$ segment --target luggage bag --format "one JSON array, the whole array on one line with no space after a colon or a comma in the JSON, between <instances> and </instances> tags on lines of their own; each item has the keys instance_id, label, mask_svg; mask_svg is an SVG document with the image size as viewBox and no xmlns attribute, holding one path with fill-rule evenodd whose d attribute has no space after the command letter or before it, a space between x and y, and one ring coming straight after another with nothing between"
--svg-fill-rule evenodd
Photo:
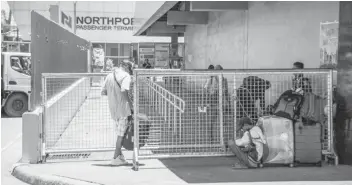
<instances>
[{"instance_id":1,"label":"luggage bag","mask_svg":"<svg viewBox=\"0 0 352 185\"><path fill-rule=\"evenodd\" d=\"M123 137L122 146L127 150L133 151L132 150L134 149L134 121L133 116L129 116L128 119L128 125L126 129L125 133ZM139 129L139 147L144 147L149 137L150 126L150 122L147 120L147 116L142 114L139 114L138 116L140 120Z\"/></svg>"},{"instance_id":2,"label":"luggage bag","mask_svg":"<svg viewBox=\"0 0 352 185\"><path fill-rule=\"evenodd\" d=\"M303 102L304 98L302 95L296 93L291 90L287 90L280 96L274 106L274 115L282 117L293 120L297 119L297 118L299 115L299 111Z\"/></svg>"},{"instance_id":3,"label":"luggage bag","mask_svg":"<svg viewBox=\"0 0 352 185\"><path fill-rule=\"evenodd\" d=\"M300 110L300 116L307 119L312 121L321 123L323 122L325 117L324 114L324 109L327 103L327 101L321 97L316 95L312 93L305 93L304 97L304 101Z\"/></svg>"},{"instance_id":4,"label":"luggage bag","mask_svg":"<svg viewBox=\"0 0 352 185\"><path fill-rule=\"evenodd\" d=\"M322 139L321 135L322 131L322 127L320 123L319 123L312 125L303 125L302 122L298 122L296 123L295 124L295 164L314 164L320 166L322 165Z\"/></svg>"},{"instance_id":5,"label":"luggage bag","mask_svg":"<svg viewBox=\"0 0 352 185\"><path fill-rule=\"evenodd\" d=\"M292 120L276 116L265 116L260 118L257 125L262 129L263 133L266 138L266 142L267 142L264 146L264 151L262 160L262 164L287 164L293 167L294 163L294 143L293 122Z\"/></svg>"}]
</instances>

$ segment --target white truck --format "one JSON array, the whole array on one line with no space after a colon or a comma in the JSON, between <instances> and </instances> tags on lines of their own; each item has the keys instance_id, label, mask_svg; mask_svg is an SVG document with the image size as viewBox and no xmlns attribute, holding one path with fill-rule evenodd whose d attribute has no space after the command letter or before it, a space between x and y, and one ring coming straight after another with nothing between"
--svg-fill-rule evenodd
<instances>
[{"instance_id":1,"label":"white truck","mask_svg":"<svg viewBox=\"0 0 352 185\"><path fill-rule=\"evenodd\" d=\"M24 112L28 111L29 99L31 91L31 74L30 70L31 66L31 53L15 52L2 52L1 55L1 100L2 108L6 114L10 117L20 117Z\"/></svg>"}]
</instances>

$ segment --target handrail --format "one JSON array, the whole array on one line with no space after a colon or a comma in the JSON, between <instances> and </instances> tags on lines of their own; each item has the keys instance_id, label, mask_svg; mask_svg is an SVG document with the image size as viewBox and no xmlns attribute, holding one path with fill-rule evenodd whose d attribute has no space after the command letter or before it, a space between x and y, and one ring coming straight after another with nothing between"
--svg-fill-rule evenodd
<instances>
[{"instance_id":1,"label":"handrail","mask_svg":"<svg viewBox=\"0 0 352 185\"><path fill-rule=\"evenodd\" d=\"M163 98L172 105L178 110L184 113L185 101L183 99L176 95L171 92L158 84L151 81L152 80L147 80L147 83L150 87L152 89ZM180 105L177 105L176 101L179 101L180 103ZM162 92L166 92L167 95L162 94L164 93ZM166 96L168 95L172 97L171 98ZM173 98L174 102L172 100ZM160 89L160 93L159 91Z\"/></svg>"},{"instance_id":2,"label":"handrail","mask_svg":"<svg viewBox=\"0 0 352 185\"><path fill-rule=\"evenodd\" d=\"M82 78L76 81L71 85L63 90L58 94L48 100L45 100L44 105L45 108L49 108L50 107L63 97L67 94L73 89L86 79L87 78Z\"/></svg>"}]
</instances>

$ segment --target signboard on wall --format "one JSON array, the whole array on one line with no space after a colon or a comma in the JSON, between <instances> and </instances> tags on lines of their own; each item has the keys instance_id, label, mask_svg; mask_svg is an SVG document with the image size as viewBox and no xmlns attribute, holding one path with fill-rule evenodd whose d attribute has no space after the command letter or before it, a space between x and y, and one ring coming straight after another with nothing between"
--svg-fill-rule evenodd
<instances>
[{"instance_id":1,"label":"signboard on wall","mask_svg":"<svg viewBox=\"0 0 352 185\"><path fill-rule=\"evenodd\" d=\"M63 26L66 27L68 27L71 31L73 27L73 24L72 17L68 15L62 11L61 12L60 17L60 21Z\"/></svg>"},{"instance_id":2,"label":"signboard on wall","mask_svg":"<svg viewBox=\"0 0 352 185\"><path fill-rule=\"evenodd\" d=\"M170 68L168 67L169 59L169 44L155 44L155 67L166 68Z\"/></svg>"},{"instance_id":3,"label":"signboard on wall","mask_svg":"<svg viewBox=\"0 0 352 185\"><path fill-rule=\"evenodd\" d=\"M321 66L324 65L336 65L337 63L337 56L338 40L338 36L339 24L336 20L335 22L325 22L320 24L320 52Z\"/></svg>"},{"instance_id":4,"label":"signboard on wall","mask_svg":"<svg viewBox=\"0 0 352 185\"><path fill-rule=\"evenodd\" d=\"M141 16L135 18L135 1L76 1L76 20L74 17L74 10L75 6L73 1L13 1L9 1L9 5L15 19L21 35L24 40L30 40L31 25L30 14L32 10L39 12L47 17L50 17L49 7L53 5L57 6L60 10L56 10L55 21L59 24L72 32L76 22L76 34L81 37L92 42L126 43L143 42L170 42L170 37L147 37L133 36L133 32L150 16ZM154 9L154 4L147 3L142 9ZM61 10L65 15L61 16Z\"/></svg>"},{"instance_id":5,"label":"signboard on wall","mask_svg":"<svg viewBox=\"0 0 352 185\"><path fill-rule=\"evenodd\" d=\"M76 21L76 29L78 30L97 31L133 31L134 27L134 18L130 17L117 17L111 16L107 17L99 16L77 16Z\"/></svg>"},{"instance_id":6,"label":"signboard on wall","mask_svg":"<svg viewBox=\"0 0 352 185\"><path fill-rule=\"evenodd\" d=\"M139 49L140 60L139 60L140 62L138 63L142 66L148 59L148 61L151 65L153 68L155 64L155 50L154 45L146 45L144 46L140 46Z\"/></svg>"}]
</instances>

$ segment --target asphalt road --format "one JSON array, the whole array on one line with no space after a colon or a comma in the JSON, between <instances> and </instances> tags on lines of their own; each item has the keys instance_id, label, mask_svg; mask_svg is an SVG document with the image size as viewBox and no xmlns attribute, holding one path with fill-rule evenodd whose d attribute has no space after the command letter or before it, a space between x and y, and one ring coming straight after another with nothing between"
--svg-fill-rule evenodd
<instances>
[{"instance_id":1,"label":"asphalt road","mask_svg":"<svg viewBox=\"0 0 352 185\"><path fill-rule=\"evenodd\" d=\"M1 184L6 185L28 185L12 176L10 171L13 164L17 162L21 159L22 149L22 118L8 118L2 114L1 117Z\"/></svg>"}]
</instances>

